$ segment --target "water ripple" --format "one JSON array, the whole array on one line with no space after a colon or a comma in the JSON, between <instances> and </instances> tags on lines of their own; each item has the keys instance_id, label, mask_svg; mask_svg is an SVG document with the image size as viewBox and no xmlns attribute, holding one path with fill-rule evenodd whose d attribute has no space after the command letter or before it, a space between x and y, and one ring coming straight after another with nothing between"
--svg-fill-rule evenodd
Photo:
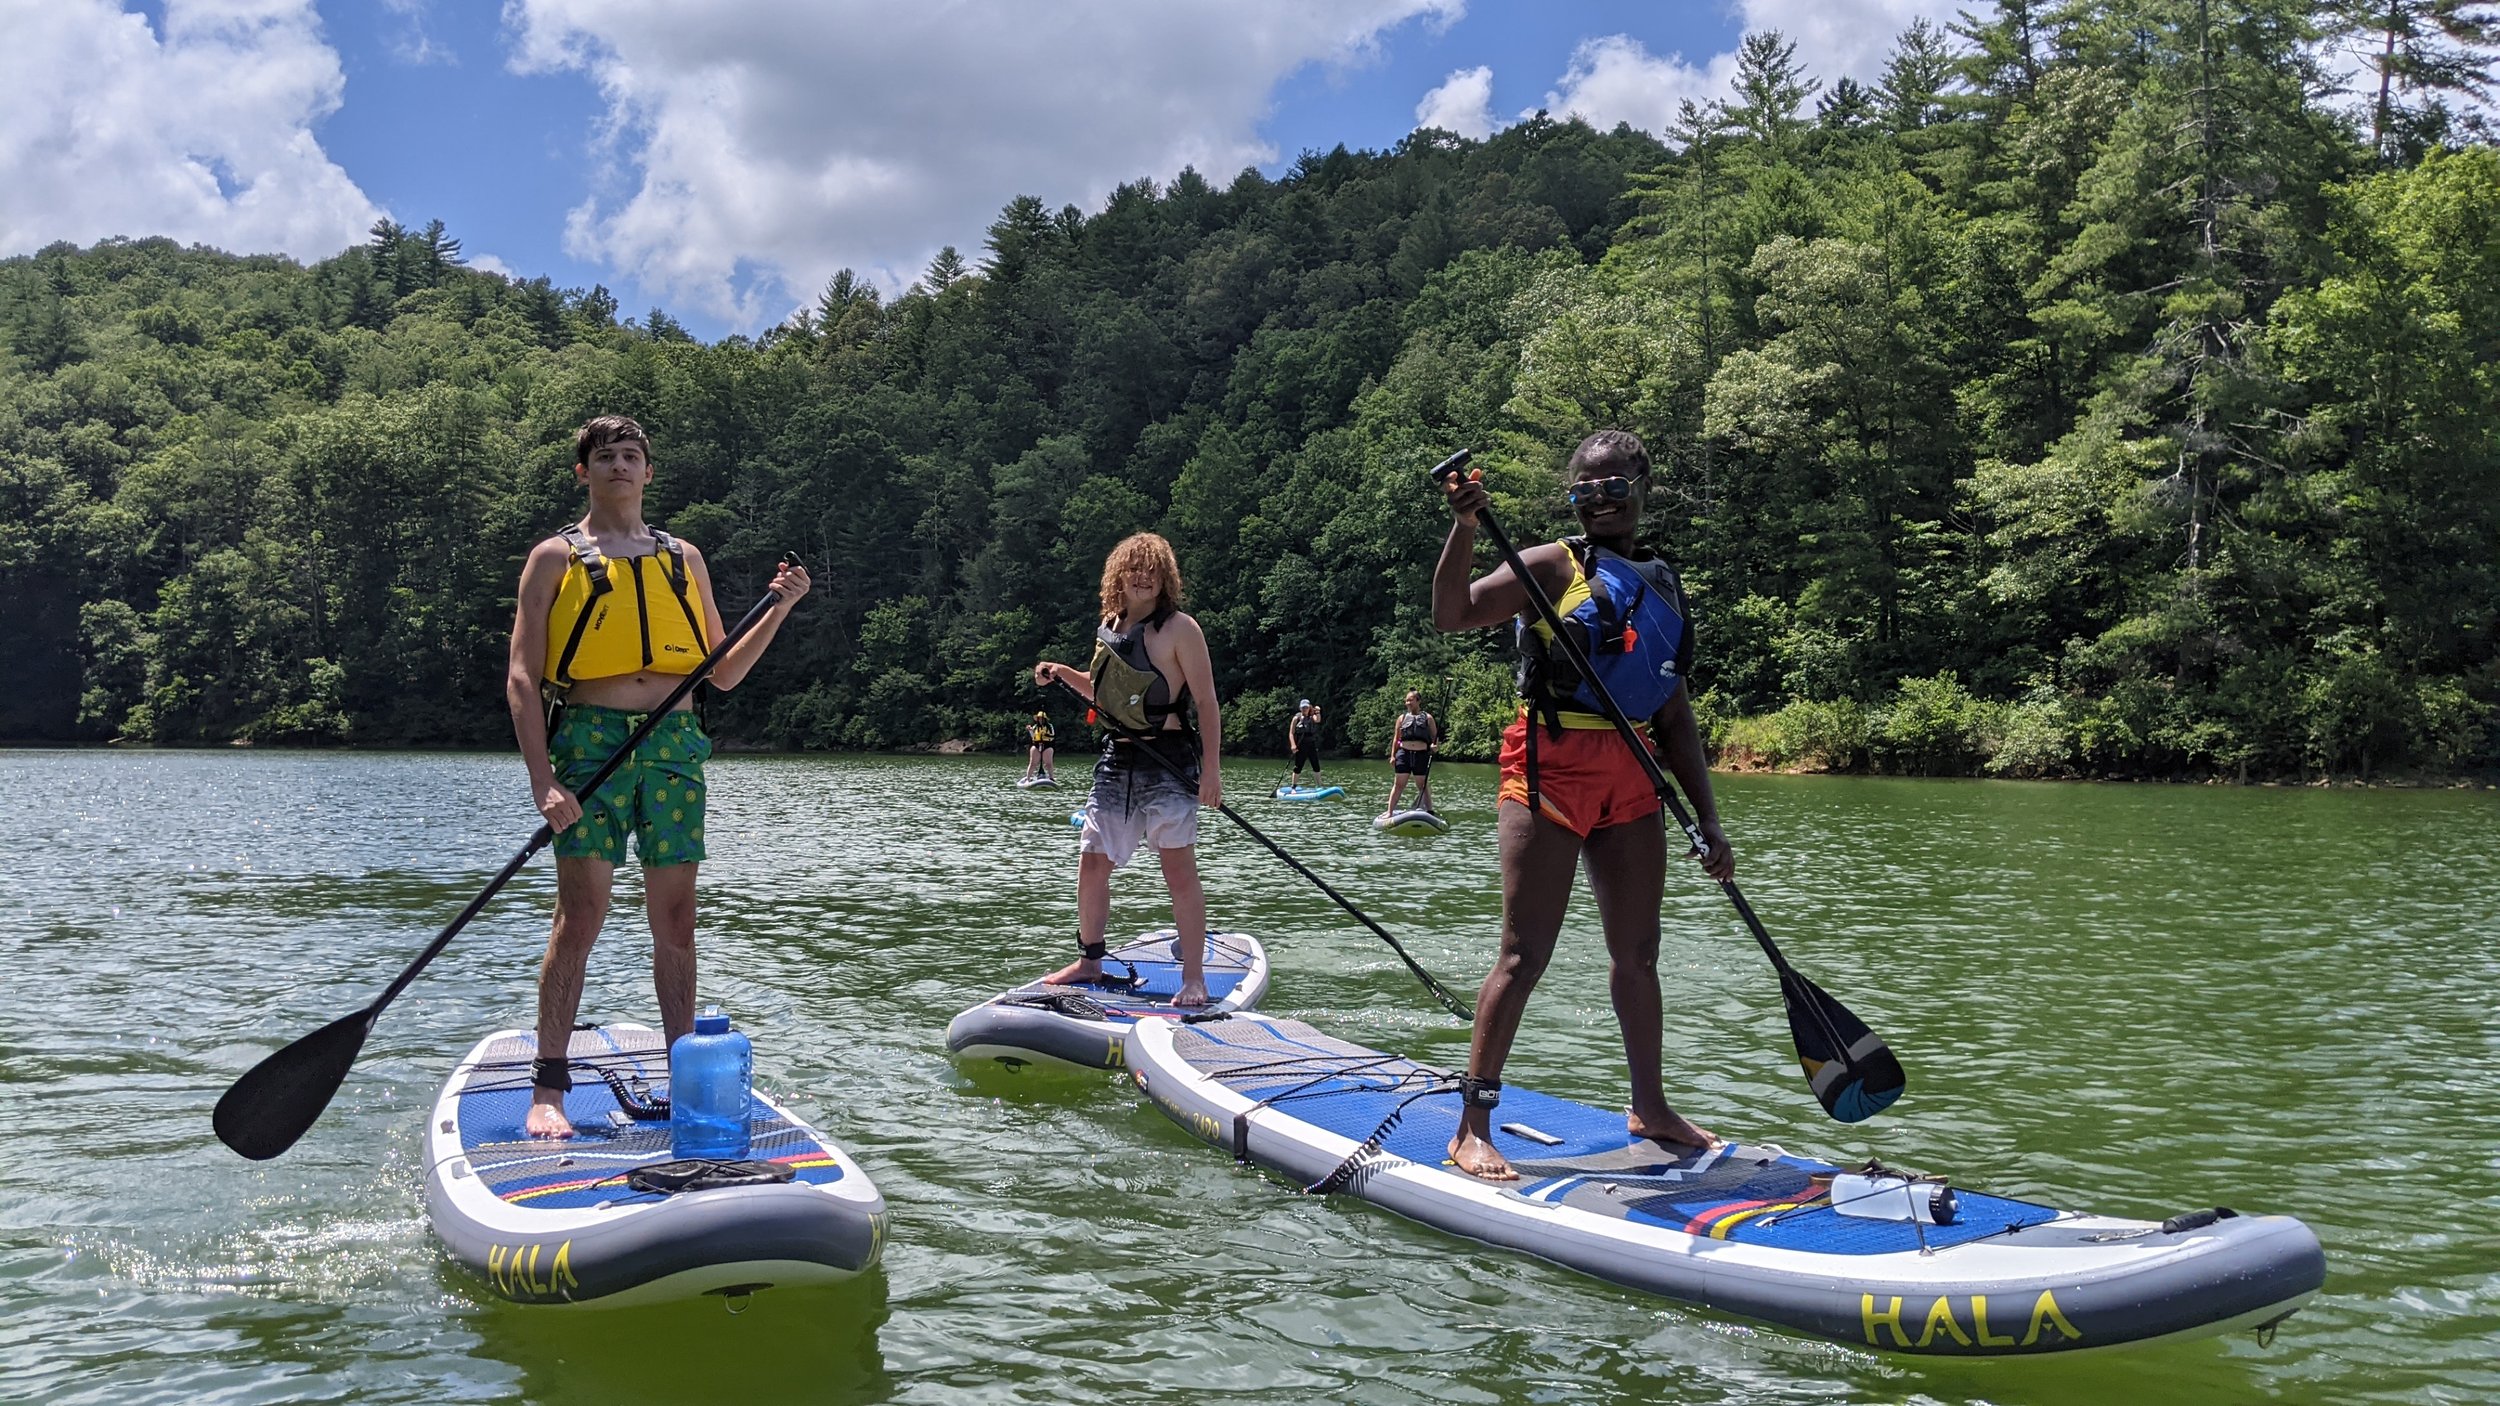
<instances>
[{"instance_id":1,"label":"water ripple","mask_svg":"<svg viewBox=\"0 0 2500 1406\"><path fill-rule=\"evenodd\" d=\"M1416 1226L1356 1201L1309 1199L1198 1144L1109 1078L977 1078L945 1062L939 1034L957 1009L1064 956L1073 938L1074 792L1016 792L1013 763L987 759L725 757L714 765L701 982L757 1039L759 1077L842 1141L883 1187L896 1216L885 1270L836 1294L767 1296L736 1320L711 1303L575 1316L503 1305L447 1265L423 1224L421 1117L449 1063L487 1027L528 1021L553 876L543 858L391 1010L323 1123L281 1161L244 1164L209 1136L208 1104L265 1051L365 1002L486 879L534 824L510 759L460 755L0 753L13 805L0 830L17 875L0 902L0 1084L25 1116L0 1182L0 1397L55 1402L606 1402L771 1393L840 1402L1708 1402L2459 1402L2494 1398L2500 1143L2482 1110L2500 1037L2486 994L2500 978L2500 807L2488 793L2366 793L1731 777L1718 783L1748 893L1799 964L1893 1041L1913 1078L1898 1114L1856 1129L1825 1122L1801 1094L1775 983L1716 892L1679 869L1664 910L1671 1088L1703 1123L1830 1157L1880 1156L2009 1193L2146 1216L2219 1203L2302 1215L2328 1243L2328 1290L2267 1348L2241 1338L2041 1366L1900 1361L1715 1318ZM1227 773L1235 804L1358 901L1449 984L1471 988L1492 954L1497 911L1489 770L1449 766L1434 777L1454 831L1419 841L1374 833L1359 798L1385 795L1384 768L1345 767L1356 802L1292 807L1266 801L1267 767ZM1466 1038L1376 940L1212 815L1202 845L1215 920L1258 932L1278 963L1271 1008L1433 1061L1462 1061ZM1583 898L1523 1033L1511 1078L1605 1104L1625 1097L1594 914ZM630 870L590 974L586 1014L651 1020L647 945ZM1167 920L1151 868L1115 882L1116 931Z\"/></svg>"}]
</instances>

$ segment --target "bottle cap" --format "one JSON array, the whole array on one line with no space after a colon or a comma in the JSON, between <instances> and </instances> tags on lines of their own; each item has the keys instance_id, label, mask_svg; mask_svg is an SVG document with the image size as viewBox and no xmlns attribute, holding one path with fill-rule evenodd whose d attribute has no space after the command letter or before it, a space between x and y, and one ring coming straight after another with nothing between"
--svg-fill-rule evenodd
<instances>
[{"instance_id":1,"label":"bottle cap","mask_svg":"<svg viewBox=\"0 0 2500 1406\"><path fill-rule=\"evenodd\" d=\"M700 1010L695 1021L695 1033L709 1035L728 1033L731 1027L729 1017L716 1005L710 1005Z\"/></svg>"}]
</instances>

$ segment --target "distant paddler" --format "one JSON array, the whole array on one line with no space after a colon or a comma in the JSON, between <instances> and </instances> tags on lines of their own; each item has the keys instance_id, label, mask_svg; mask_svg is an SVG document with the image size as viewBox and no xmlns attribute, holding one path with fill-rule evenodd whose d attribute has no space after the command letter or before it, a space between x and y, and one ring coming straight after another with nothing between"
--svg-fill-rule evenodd
<instances>
[{"instance_id":1,"label":"distant paddler","mask_svg":"<svg viewBox=\"0 0 2500 1406\"><path fill-rule=\"evenodd\" d=\"M1390 751L1394 778L1392 792L1382 815L1395 815L1410 776L1417 786L1418 810L1434 812L1428 781L1432 760L1443 737L1436 719L1423 708L1420 692L1410 689L1405 696L1404 710L1393 724Z\"/></svg>"},{"instance_id":2,"label":"distant paddler","mask_svg":"<svg viewBox=\"0 0 2500 1406\"><path fill-rule=\"evenodd\" d=\"M574 792L725 636L705 559L695 545L650 526L643 517L644 494L655 472L648 435L631 417L593 418L577 431L575 474L589 496L584 518L535 546L523 565L509 656L507 697L534 802L556 835L557 906L540 976L536 1034L538 1057L526 1127L531 1137L571 1137L562 1099L572 1085L567 1058L590 950L603 925L629 838L644 870L656 994L666 1038L671 1043L694 1028L696 876L704 851L705 762L713 749L688 700L662 720L593 796ZM724 691L744 680L811 581L804 567L784 561L769 587L779 597L758 623L714 664L708 682Z\"/></svg>"},{"instance_id":3,"label":"distant paddler","mask_svg":"<svg viewBox=\"0 0 2500 1406\"><path fill-rule=\"evenodd\" d=\"M1028 737L1028 764L1022 780L1030 783L1038 778L1055 783L1054 769L1055 757L1055 731L1046 710L1036 710L1026 729Z\"/></svg>"},{"instance_id":4,"label":"distant paddler","mask_svg":"<svg viewBox=\"0 0 2500 1406\"><path fill-rule=\"evenodd\" d=\"M1138 533L1117 544L1103 565L1095 652L1088 671L1046 659L1033 666L1036 685L1064 684L1089 700L1106 736L1085 810L1081 844L1078 909L1080 959L1044 980L1056 984L1089 983L1101 977L1112 874L1144 843L1156 849L1172 899L1182 982L1174 1006L1205 1005L1206 900L1194 857L1199 808L1221 805L1220 752L1221 723L1207 643L1196 620L1181 610L1184 582L1169 542L1154 533ZM1195 705L1195 728L1184 705Z\"/></svg>"},{"instance_id":5,"label":"distant paddler","mask_svg":"<svg viewBox=\"0 0 2500 1406\"><path fill-rule=\"evenodd\" d=\"M1506 563L1471 582L1478 514L1490 501L1479 478L1453 474L1442 482L1454 520L1432 582L1433 620L1441 631L1478 630L1516 617L1522 709L1504 735L1500 756L1499 844L1504 896L1501 952L1480 990L1459 1127L1448 1148L1454 1165L1477 1176L1508 1181L1517 1175L1490 1141L1491 1111L1501 1101L1500 1077L1531 991L1552 955L1579 862L1584 854L1611 961L1609 988L1631 1072L1631 1135L1694 1147L1718 1142L1669 1106L1662 1084L1663 1011L1657 972L1665 854L1660 794L1531 606L1526 590ZM1702 867L1716 881L1732 875L1735 859L1719 823L1706 761L1685 685L1693 643L1689 609L1673 570L1636 540L1651 462L1644 444L1629 432L1606 430L1586 438L1566 463L1564 493L1585 534L1519 554L1615 699L1691 800L1703 844Z\"/></svg>"},{"instance_id":6,"label":"distant paddler","mask_svg":"<svg viewBox=\"0 0 2500 1406\"><path fill-rule=\"evenodd\" d=\"M1324 783L1319 752L1320 726L1320 709L1310 699L1300 699L1288 725L1287 738L1291 761L1291 787L1302 786L1301 775L1306 763L1312 772L1314 787Z\"/></svg>"}]
</instances>

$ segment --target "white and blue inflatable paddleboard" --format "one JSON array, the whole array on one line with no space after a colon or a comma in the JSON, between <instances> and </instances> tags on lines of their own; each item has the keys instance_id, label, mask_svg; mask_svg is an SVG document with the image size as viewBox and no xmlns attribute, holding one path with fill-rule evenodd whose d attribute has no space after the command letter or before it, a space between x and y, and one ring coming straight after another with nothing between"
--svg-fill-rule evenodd
<instances>
[{"instance_id":1,"label":"white and blue inflatable paddleboard","mask_svg":"<svg viewBox=\"0 0 2500 1406\"><path fill-rule=\"evenodd\" d=\"M1054 789L1059 785L1053 777L1047 775L1023 776L1014 784L1020 789Z\"/></svg>"},{"instance_id":2,"label":"white and blue inflatable paddleboard","mask_svg":"<svg viewBox=\"0 0 2500 1406\"><path fill-rule=\"evenodd\" d=\"M1382 815L1374 820L1374 827L1399 836L1428 836L1444 834L1450 828L1448 822L1432 811L1421 809L1411 809Z\"/></svg>"},{"instance_id":3,"label":"white and blue inflatable paddleboard","mask_svg":"<svg viewBox=\"0 0 2500 1406\"><path fill-rule=\"evenodd\" d=\"M1761 1143L1697 1150L1629 1138L1624 1115L1510 1086L1493 1112L1496 1146L1522 1179L1498 1184L1458 1172L1445 1157L1461 1105L1453 1075L1325 1035L1300 1022L1250 1014L1202 1023L1148 1023L1129 1039L1131 1077L1152 1102L1198 1137L1313 1189L1341 1190L1451 1233L1527 1252L1620 1284L1864 1348L1957 1356L2019 1356L2073 1352L2270 1326L2309 1300L2324 1283L2325 1257L2310 1228L2290 1217L2204 1209L2157 1223L2071 1211L1894 1176L1832 1185L1845 1170Z\"/></svg>"},{"instance_id":4,"label":"white and blue inflatable paddleboard","mask_svg":"<svg viewBox=\"0 0 2500 1406\"><path fill-rule=\"evenodd\" d=\"M948 1051L963 1059L996 1062L1014 1069L1036 1064L1092 1069L1120 1067L1130 1033L1139 1025L1158 1025L1208 1011L1239 1012L1254 1007L1269 983L1268 959L1257 939L1241 932L1210 931L1204 964L1208 1006L1179 1008L1170 1003L1181 987L1181 968L1173 949L1178 934L1169 928L1150 932L1110 950L1104 962L1105 982L1053 985L1034 980L961 1013L949 1024Z\"/></svg>"},{"instance_id":5,"label":"white and blue inflatable paddleboard","mask_svg":"<svg viewBox=\"0 0 2500 1406\"><path fill-rule=\"evenodd\" d=\"M1290 801L1314 801L1340 797L1345 794L1344 789L1337 785L1309 786L1286 785L1278 787L1273 793L1275 799Z\"/></svg>"},{"instance_id":6,"label":"white and blue inflatable paddleboard","mask_svg":"<svg viewBox=\"0 0 2500 1406\"><path fill-rule=\"evenodd\" d=\"M755 1094L749 1158L685 1180L704 1165L675 1161L666 1114L638 1121L629 1110L665 1102L668 1059L661 1033L634 1024L576 1030L569 1051L573 1084L564 1108L578 1135L570 1140L533 1140L525 1131L536 1045L533 1033L508 1029L486 1036L454 1069L428 1121L428 1206L433 1228L454 1259L481 1276L496 1293L515 1302L620 1306L715 1294L736 1298L774 1287L828 1283L850 1278L877 1262L886 1236L886 1206L870 1179L838 1147L759 1091Z\"/></svg>"}]
</instances>

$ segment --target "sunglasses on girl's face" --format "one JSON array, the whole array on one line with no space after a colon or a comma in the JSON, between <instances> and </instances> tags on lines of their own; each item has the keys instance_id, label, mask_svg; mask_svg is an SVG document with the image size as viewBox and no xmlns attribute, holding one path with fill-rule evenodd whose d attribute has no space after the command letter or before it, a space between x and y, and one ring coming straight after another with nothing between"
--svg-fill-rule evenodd
<instances>
[{"instance_id":1,"label":"sunglasses on girl's face","mask_svg":"<svg viewBox=\"0 0 2500 1406\"><path fill-rule=\"evenodd\" d=\"M1630 498L1634 485L1648 477L1645 471L1630 478L1620 476L1572 481L1566 488L1566 500L1573 508L1595 501L1621 502Z\"/></svg>"}]
</instances>

